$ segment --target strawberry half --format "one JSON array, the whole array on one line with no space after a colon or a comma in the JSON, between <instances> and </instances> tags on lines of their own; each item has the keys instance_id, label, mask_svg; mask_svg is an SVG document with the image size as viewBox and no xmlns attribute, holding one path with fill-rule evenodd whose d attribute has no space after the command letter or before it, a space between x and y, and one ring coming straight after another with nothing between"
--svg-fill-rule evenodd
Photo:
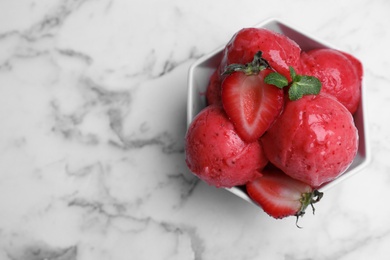
<instances>
[{"instance_id":1,"label":"strawberry half","mask_svg":"<svg viewBox=\"0 0 390 260\"><path fill-rule=\"evenodd\" d=\"M234 64L228 66L226 74L230 74L222 81L222 104L226 113L234 125L237 132L244 141L253 142L263 135L281 112L283 105L283 90L273 85L265 84L264 79L269 73L274 72L268 68L267 62L261 58L261 52L256 54L254 60L249 64L244 65Z\"/></svg>"},{"instance_id":2,"label":"strawberry half","mask_svg":"<svg viewBox=\"0 0 390 260\"><path fill-rule=\"evenodd\" d=\"M298 221L299 217L303 216L308 205L311 205L314 213L314 209L313 204L319 201L322 197L323 193L313 189L308 185L300 181L294 179L286 175L282 171L275 167L276 168L267 168L262 171L262 176L254 180L247 183L246 186L247 192L250 198L256 203L268 214L273 217L278 219L290 216L296 216Z\"/></svg>"}]
</instances>

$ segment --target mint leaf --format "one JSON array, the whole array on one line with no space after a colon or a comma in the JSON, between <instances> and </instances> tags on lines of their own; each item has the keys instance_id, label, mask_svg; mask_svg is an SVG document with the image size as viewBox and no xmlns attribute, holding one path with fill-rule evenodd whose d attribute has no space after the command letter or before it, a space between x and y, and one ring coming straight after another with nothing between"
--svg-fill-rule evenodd
<instances>
[{"instance_id":1,"label":"mint leaf","mask_svg":"<svg viewBox=\"0 0 390 260\"><path fill-rule=\"evenodd\" d=\"M302 98L303 95L318 94L320 91L322 86L320 81L318 78L311 76L307 76L295 75L295 76L289 90L289 96L290 100L296 100Z\"/></svg>"},{"instance_id":2,"label":"mint leaf","mask_svg":"<svg viewBox=\"0 0 390 260\"><path fill-rule=\"evenodd\" d=\"M289 99L293 101L302 98L303 94L300 91L298 84L294 83L292 83L290 87L288 92L289 94Z\"/></svg>"},{"instance_id":3,"label":"mint leaf","mask_svg":"<svg viewBox=\"0 0 390 260\"><path fill-rule=\"evenodd\" d=\"M289 69L292 81L294 82L297 76L297 75L294 68L291 66L289 66Z\"/></svg>"},{"instance_id":4,"label":"mint leaf","mask_svg":"<svg viewBox=\"0 0 390 260\"><path fill-rule=\"evenodd\" d=\"M288 86L288 82L287 78L280 74L275 72L269 74L265 77L264 82L267 84L274 85L279 88L284 88L282 87Z\"/></svg>"}]
</instances>

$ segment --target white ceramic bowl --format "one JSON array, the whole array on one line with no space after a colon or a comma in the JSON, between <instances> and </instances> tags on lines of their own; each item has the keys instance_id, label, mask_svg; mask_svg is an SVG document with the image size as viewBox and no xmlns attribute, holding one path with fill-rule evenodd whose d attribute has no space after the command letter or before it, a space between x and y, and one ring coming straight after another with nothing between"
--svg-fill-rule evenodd
<instances>
[{"instance_id":1,"label":"white ceramic bowl","mask_svg":"<svg viewBox=\"0 0 390 260\"><path fill-rule=\"evenodd\" d=\"M221 59L222 51L225 45L212 52L202 57L192 64L189 71L188 92L187 117L187 125L189 125L193 119L206 105L205 92L211 75L217 67ZM336 179L320 187L318 191L325 191L355 174L363 168L369 163L370 157L367 136L367 129L364 118L365 104L364 97L365 95L364 80L363 81L360 105L354 117L355 122L359 135L359 147L357 155L350 167L340 176ZM306 51L317 48L329 48L338 49L338 48L305 33L290 26L277 19L269 19L255 26L259 28L266 28L285 35L298 43L302 50ZM227 190L247 201L252 202L244 190L238 187L234 187Z\"/></svg>"}]
</instances>

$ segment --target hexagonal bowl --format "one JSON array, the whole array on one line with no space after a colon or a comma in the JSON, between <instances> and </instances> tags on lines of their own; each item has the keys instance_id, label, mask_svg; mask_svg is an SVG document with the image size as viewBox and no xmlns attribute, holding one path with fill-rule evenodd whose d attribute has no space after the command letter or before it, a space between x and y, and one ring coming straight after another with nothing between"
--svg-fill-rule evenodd
<instances>
[{"instance_id":1,"label":"hexagonal bowl","mask_svg":"<svg viewBox=\"0 0 390 260\"><path fill-rule=\"evenodd\" d=\"M206 105L206 99L205 95L210 76L218 66L221 59L224 46L200 58L192 64L189 70L188 85L187 122L187 126L191 123L193 119ZM367 134L367 128L364 117L365 113L365 86L363 78L362 89L362 93L359 107L354 116L355 123L359 134L359 146L357 154L351 166L340 176L336 179L319 187L319 191L323 192L346 180L348 178L354 175L364 168L370 162L370 157ZM317 48L329 48L338 49L337 47L316 38L290 26L278 19L268 19L255 26L259 28L266 28L285 35L295 41L300 46L303 51L306 51ZM239 187L234 187L227 190L238 196L246 201L253 203L243 188Z\"/></svg>"}]
</instances>

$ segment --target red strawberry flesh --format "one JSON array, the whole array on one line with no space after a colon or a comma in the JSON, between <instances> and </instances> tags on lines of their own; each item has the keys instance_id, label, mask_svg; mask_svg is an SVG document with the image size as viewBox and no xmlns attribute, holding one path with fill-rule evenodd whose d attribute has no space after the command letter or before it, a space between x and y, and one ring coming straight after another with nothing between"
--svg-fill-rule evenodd
<instances>
[{"instance_id":1,"label":"red strawberry flesh","mask_svg":"<svg viewBox=\"0 0 390 260\"><path fill-rule=\"evenodd\" d=\"M268 214L273 217L278 219L290 216L295 216L299 217L303 215L307 206L318 201L322 195L317 191L312 189L309 185L285 175L281 170L275 168L267 169L262 170L262 175L254 180L247 183L246 187L249 197L257 204Z\"/></svg>"},{"instance_id":2,"label":"red strawberry flesh","mask_svg":"<svg viewBox=\"0 0 390 260\"><path fill-rule=\"evenodd\" d=\"M267 68L256 75L247 75L241 72L235 72L227 77L222 84L222 103L225 110L231 121L233 122L236 129L241 138L248 142L256 141L270 126L281 112L283 105L283 90L271 85L264 83L264 78L272 71Z\"/></svg>"}]
</instances>

